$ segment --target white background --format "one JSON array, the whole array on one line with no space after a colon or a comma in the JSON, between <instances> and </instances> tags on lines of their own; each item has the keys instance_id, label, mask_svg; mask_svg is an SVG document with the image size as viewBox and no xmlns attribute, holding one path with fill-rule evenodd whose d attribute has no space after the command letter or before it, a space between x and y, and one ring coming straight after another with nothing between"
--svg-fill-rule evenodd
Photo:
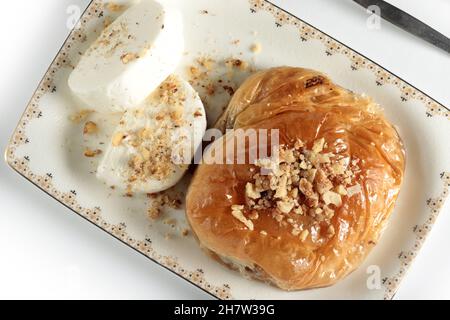
<instances>
[{"instance_id":1,"label":"white background","mask_svg":"<svg viewBox=\"0 0 450 320\"><path fill-rule=\"evenodd\" d=\"M0 298L15 298L160 299L208 299L208 295L156 265L61 206L8 168L4 163L0 163ZM380 30L369 30L366 26L367 14L363 9L349 0L276 0L277 4L377 62L446 105L450 107L450 55L443 52L385 22L381 26ZM23 0L19 1L4 1L0 15L0 37L1 41L0 60L0 150L4 150L11 134L35 88L69 32L66 26L68 5L75 4L84 9L90 0ZM443 298L450 299L450 234L447 229L450 224L450 210L447 204L424 247L411 268L397 295L396 299ZM418 17L450 37L450 2L446 0L391 0L390 2Z\"/></svg>"}]
</instances>

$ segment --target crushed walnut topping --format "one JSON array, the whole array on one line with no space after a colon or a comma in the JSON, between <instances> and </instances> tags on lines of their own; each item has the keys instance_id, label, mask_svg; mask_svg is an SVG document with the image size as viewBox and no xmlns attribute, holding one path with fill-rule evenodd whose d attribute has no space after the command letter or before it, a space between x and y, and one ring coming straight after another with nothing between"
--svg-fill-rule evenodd
<instances>
[{"instance_id":1,"label":"crushed walnut topping","mask_svg":"<svg viewBox=\"0 0 450 320\"><path fill-rule=\"evenodd\" d=\"M211 71L214 67L216 63L212 58L206 57L201 57L197 59L197 63L202 67L206 68L209 71Z\"/></svg>"},{"instance_id":2,"label":"crushed walnut topping","mask_svg":"<svg viewBox=\"0 0 450 320\"><path fill-rule=\"evenodd\" d=\"M88 56L92 55L99 50L104 57L112 57L118 50L126 45L124 38L128 39L130 42L134 38L129 32L127 24L125 22L109 25L102 33L98 39L94 43L86 52L85 55ZM121 60L124 56L126 55L122 55Z\"/></svg>"},{"instance_id":3,"label":"crushed walnut topping","mask_svg":"<svg viewBox=\"0 0 450 320\"><path fill-rule=\"evenodd\" d=\"M245 70L247 69L249 65L247 62L240 59L236 59L232 58L225 61L226 66L231 69L233 68L237 68L240 70Z\"/></svg>"},{"instance_id":4,"label":"crushed walnut topping","mask_svg":"<svg viewBox=\"0 0 450 320\"><path fill-rule=\"evenodd\" d=\"M197 110L196 112L195 110L194 117L198 118L196 117L202 117L203 116L203 112L201 110Z\"/></svg>"},{"instance_id":5,"label":"crushed walnut topping","mask_svg":"<svg viewBox=\"0 0 450 320\"><path fill-rule=\"evenodd\" d=\"M93 158L101 154L102 152L102 150L96 149L98 150L94 150L87 148L84 153L84 156L89 158Z\"/></svg>"},{"instance_id":6,"label":"crushed walnut topping","mask_svg":"<svg viewBox=\"0 0 450 320\"><path fill-rule=\"evenodd\" d=\"M179 80L176 76L169 76L148 99L153 100L160 104L162 103L170 105L174 109L173 111L179 112L183 110L183 103L187 100L183 90L180 89L182 85Z\"/></svg>"},{"instance_id":7,"label":"crushed walnut topping","mask_svg":"<svg viewBox=\"0 0 450 320\"><path fill-rule=\"evenodd\" d=\"M135 53L125 53L127 54L123 54L120 58L123 64L127 64L139 58L139 55Z\"/></svg>"},{"instance_id":8,"label":"crushed walnut topping","mask_svg":"<svg viewBox=\"0 0 450 320\"><path fill-rule=\"evenodd\" d=\"M217 105L224 106L228 104L230 97L232 97L244 78L248 77L252 72L256 71L253 62L249 61L247 62L241 57L238 58L233 56L218 60L214 60L209 54L199 53L186 68L186 78L198 93L206 109L213 105Z\"/></svg>"},{"instance_id":9,"label":"crushed walnut topping","mask_svg":"<svg viewBox=\"0 0 450 320\"><path fill-rule=\"evenodd\" d=\"M120 4L118 4L114 2L108 2L105 6L106 9L111 12L120 12L124 10L125 8L125 6Z\"/></svg>"},{"instance_id":10,"label":"crushed walnut topping","mask_svg":"<svg viewBox=\"0 0 450 320\"><path fill-rule=\"evenodd\" d=\"M306 240L309 235L309 231L305 229L306 230L303 230L300 234L300 239L303 243Z\"/></svg>"},{"instance_id":11,"label":"crushed walnut topping","mask_svg":"<svg viewBox=\"0 0 450 320\"><path fill-rule=\"evenodd\" d=\"M232 206L232 214L245 224L251 221L251 231L254 227L252 221L257 221L256 212L269 209L272 213L273 219L278 222L280 226L290 226L292 235L305 242L310 235L313 242L321 236L332 238L335 234L335 229L331 222L335 213L343 204L343 197L350 197L361 190L359 185L355 183L357 173L361 171L358 165L359 159L347 160L341 156L326 152L328 146L324 138L319 138L312 143L311 149L307 149L306 145L301 139L291 143L294 147L280 146L278 159L273 158L257 160L255 166L261 168L260 172L256 171L252 178L245 186L245 204Z\"/></svg>"},{"instance_id":12,"label":"crushed walnut topping","mask_svg":"<svg viewBox=\"0 0 450 320\"><path fill-rule=\"evenodd\" d=\"M183 149L177 150L177 160L179 164L174 163L174 147L172 131L186 124L188 120L184 119L184 103L186 99L186 94L182 89L180 81L175 76L171 76L148 98L151 102L155 99L155 104L167 106L156 111L154 116L158 123L159 127L145 126L138 129L127 129L127 120L131 114L134 118L141 118L145 116L145 109L135 109L126 111L120 123L121 126L112 138L112 146L125 148L129 147L134 151L128 163L128 167L131 171L129 181L130 185L135 182L144 182L153 179L161 181L179 169L185 169L187 166L184 157L189 155L184 153ZM178 140L178 143L188 138L186 135L181 135Z\"/></svg>"},{"instance_id":13,"label":"crushed walnut topping","mask_svg":"<svg viewBox=\"0 0 450 320\"><path fill-rule=\"evenodd\" d=\"M127 135L126 134L121 132L116 132L118 133L115 133L112 139L112 144L115 148L116 147L121 145L123 140L125 139Z\"/></svg>"}]
</instances>

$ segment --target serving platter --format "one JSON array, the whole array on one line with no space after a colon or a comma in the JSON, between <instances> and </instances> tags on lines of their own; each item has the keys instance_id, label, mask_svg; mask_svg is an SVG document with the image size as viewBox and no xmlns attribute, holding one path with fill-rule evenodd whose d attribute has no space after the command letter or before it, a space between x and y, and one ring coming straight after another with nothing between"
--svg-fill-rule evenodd
<instances>
[{"instance_id":1,"label":"serving platter","mask_svg":"<svg viewBox=\"0 0 450 320\"><path fill-rule=\"evenodd\" d=\"M26 109L6 149L6 160L11 167L50 196L133 249L219 299L391 299L434 223L448 195L450 187L450 149L448 139L450 135L450 110L444 106L375 63L305 22L264 0L231 0L227 1L193 0L162 0L177 6L182 13L184 22L185 53L176 73L191 81L202 97L207 111L209 124L213 123L242 81L254 71L274 66L287 65L315 69L327 74L337 83L356 92L368 94L384 107L387 116L397 127L406 147L407 159L404 184L394 212L381 240L361 267L334 287L294 292L285 292L257 281L245 279L207 257L199 248L186 223L183 207L164 208L162 216L155 220L149 219L148 212L154 199L144 196L130 197L99 182L94 175L98 158L85 158L84 151L88 148L101 145L108 139L117 115L106 118L95 114L78 112L86 107L72 96L67 84L68 76L82 54L105 26L135 1L124 0L111 3L99 0L94 0L90 4L51 65ZM82 135L85 118L101 124L101 132L91 140ZM189 174L175 189L182 199L190 179ZM239 67L230 69L229 61L242 61Z\"/></svg>"}]
</instances>

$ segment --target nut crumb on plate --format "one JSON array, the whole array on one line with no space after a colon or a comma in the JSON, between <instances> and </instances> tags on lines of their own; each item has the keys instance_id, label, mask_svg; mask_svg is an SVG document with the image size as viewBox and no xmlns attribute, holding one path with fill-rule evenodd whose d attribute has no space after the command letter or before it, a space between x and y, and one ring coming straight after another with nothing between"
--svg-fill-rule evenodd
<instances>
[{"instance_id":1,"label":"nut crumb on plate","mask_svg":"<svg viewBox=\"0 0 450 320\"><path fill-rule=\"evenodd\" d=\"M82 110L70 116L69 119L73 122L78 124L79 123L85 120L91 114L95 112L92 110Z\"/></svg>"},{"instance_id":2,"label":"nut crumb on plate","mask_svg":"<svg viewBox=\"0 0 450 320\"><path fill-rule=\"evenodd\" d=\"M245 224L249 221L243 212L251 212L248 216L251 220L258 220L259 215L255 215L258 211L269 209L273 218L281 227L291 227L291 235L298 236L302 242L311 234L313 243L321 237L317 230L321 228L319 224L327 230L326 234L329 239L335 235L335 231L332 221L336 212L343 204L343 198L351 197L350 188L356 189L360 185L355 182L355 174L359 172L358 159L348 161L325 151L328 147L323 137L312 142L311 149L307 149L306 145L302 140L293 141L293 147L282 145L279 149L278 158L267 158L256 161L255 166L261 169L269 170L269 174L250 170L253 174L253 180L246 183L245 188L245 204L232 206L232 215Z\"/></svg>"},{"instance_id":3,"label":"nut crumb on plate","mask_svg":"<svg viewBox=\"0 0 450 320\"><path fill-rule=\"evenodd\" d=\"M83 132L85 135L94 134L98 132L98 127L96 123L91 121L87 121L89 122L86 122L84 127Z\"/></svg>"},{"instance_id":4,"label":"nut crumb on plate","mask_svg":"<svg viewBox=\"0 0 450 320\"><path fill-rule=\"evenodd\" d=\"M139 58L139 55L135 53L125 53L127 54L123 54L120 58L123 64L127 64Z\"/></svg>"}]
</instances>

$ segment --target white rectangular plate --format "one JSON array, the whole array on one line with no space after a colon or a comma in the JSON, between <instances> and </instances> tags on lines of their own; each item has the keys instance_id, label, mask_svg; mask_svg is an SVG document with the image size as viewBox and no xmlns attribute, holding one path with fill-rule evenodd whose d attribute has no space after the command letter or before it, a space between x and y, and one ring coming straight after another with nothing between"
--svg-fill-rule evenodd
<instances>
[{"instance_id":1,"label":"white rectangular plate","mask_svg":"<svg viewBox=\"0 0 450 320\"><path fill-rule=\"evenodd\" d=\"M360 268L333 287L297 292L286 292L259 282L244 279L210 259L202 252L192 236L182 237L181 231L186 225L183 210L168 210L163 218L157 221L149 221L146 212L150 200L143 197L128 198L100 183L94 175L96 161L83 156L84 148L92 142L83 140L82 123L76 124L68 118L75 113L79 103L74 100L67 86L68 75L84 50L102 29L105 23L117 16L118 12L111 12L102 1L96 0L91 3L52 64L24 113L7 149L6 158L11 167L58 201L147 257L215 296L222 299L330 299L339 298L362 299L391 299L395 293L400 282L433 225L450 189L450 149L448 139L450 135L450 110L373 62L311 26L263 0L189 0L167 0L175 3L183 14L185 26L186 53L177 72L187 78L187 70L199 56L210 57L216 61L218 67L212 73L215 80L222 77L231 81L228 85L236 89L251 70L282 65L299 66L318 70L327 74L337 83L354 91L368 94L384 107L388 118L397 125L407 149L407 167L402 191L388 227L380 242ZM206 102L210 124L216 118L229 98L226 88L215 86L215 96L207 96L201 83L194 83ZM249 69L229 75L224 67L224 61L232 57L249 62ZM380 272L381 286L376 288L366 285L370 275L376 276ZM258 55L251 51L250 47L258 42L263 49ZM168 216L178 220L175 226L163 223ZM101 139L106 139L107 129Z\"/></svg>"}]
</instances>

